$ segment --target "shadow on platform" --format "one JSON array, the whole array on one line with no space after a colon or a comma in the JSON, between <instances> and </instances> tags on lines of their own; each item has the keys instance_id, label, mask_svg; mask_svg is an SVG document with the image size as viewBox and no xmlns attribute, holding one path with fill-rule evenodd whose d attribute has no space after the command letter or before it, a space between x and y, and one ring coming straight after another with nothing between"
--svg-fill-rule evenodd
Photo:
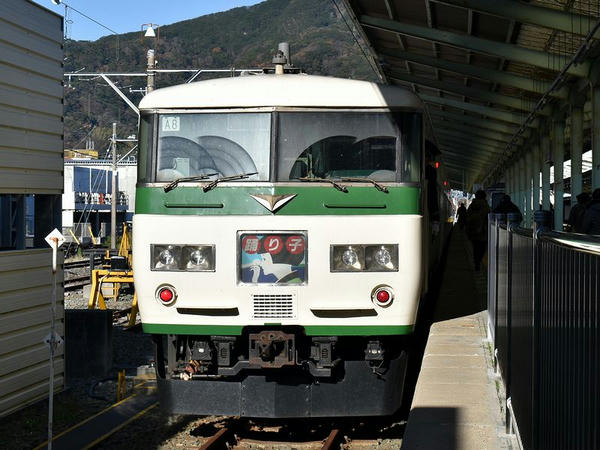
<instances>
[{"instance_id":1,"label":"shadow on platform","mask_svg":"<svg viewBox=\"0 0 600 450\"><path fill-rule=\"evenodd\" d=\"M457 433L460 431L459 422L459 412L457 408L447 407L418 407L411 410L411 421L417 424L407 430L403 439L402 450L457 450L459 446Z\"/></svg>"},{"instance_id":2,"label":"shadow on platform","mask_svg":"<svg viewBox=\"0 0 600 450\"><path fill-rule=\"evenodd\" d=\"M447 260L445 265L437 298L433 308L432 323L470 315L486 309L486 263L481 271L475 272L472 260L472 251L471 244L462 230L455 228L452 233L448 246Z\"/></svg>"}]
</instances>

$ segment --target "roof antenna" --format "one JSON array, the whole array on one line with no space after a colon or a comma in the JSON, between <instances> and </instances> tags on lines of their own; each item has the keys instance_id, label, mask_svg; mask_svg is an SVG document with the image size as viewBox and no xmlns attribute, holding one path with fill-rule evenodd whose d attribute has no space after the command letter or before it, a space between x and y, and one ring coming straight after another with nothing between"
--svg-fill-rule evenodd
<instances>
[{"instance_id":1,"label":"roof antenna","mask_svg":"<svg viewBox=\"0 0 600 450\"><path fill-rule=\"evenodd\" d=\"M286 48L289 53L289 45L286 43L280 43L278 50L276 54L273 58L272 63L275 64L275 74L280 75L284 74L284 65L287 65L288 61L288 57L286 55L284 51Z\"/></svg>"}]
</instances>

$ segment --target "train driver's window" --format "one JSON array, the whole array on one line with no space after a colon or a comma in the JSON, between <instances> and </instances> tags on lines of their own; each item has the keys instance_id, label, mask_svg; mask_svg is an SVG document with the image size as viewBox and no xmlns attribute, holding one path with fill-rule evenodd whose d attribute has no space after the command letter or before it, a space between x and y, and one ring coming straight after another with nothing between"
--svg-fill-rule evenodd
<instances>
[{"instance_id":1,"label":"train driver's window","mask_svg":"<svg viewBox=\"0 0 600 450\"><path fill-rule=\"evenodd\" d=\"M214 174L218 176L228 176L258 172L249 180L268 180L270 152L270 113L264 113L197 113L195 114L164 114L160 116L158 138L157 167L156 181L170 181L180 177Z\"/></svg>"},{"instance_id":2,"label":"train driver's window","mask_svg":"<svg viewBox=\"0 0 600 450\"><path fill-rule=\"evenodd\" d=\"M380 181L397 181L397 165L398 129L389 113L356 112L297 112L297 113L280 113L278 143L278 180L284 181L307 177L329 178L360 177L369 178Z\"/></svg>"}]
</instances>

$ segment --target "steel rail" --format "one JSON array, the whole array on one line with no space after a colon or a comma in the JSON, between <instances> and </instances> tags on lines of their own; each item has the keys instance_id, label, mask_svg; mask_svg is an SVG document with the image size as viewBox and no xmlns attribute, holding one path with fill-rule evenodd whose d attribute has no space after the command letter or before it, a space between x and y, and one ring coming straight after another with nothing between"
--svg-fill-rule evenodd
<instances>
[{"instance_id":1,"label":"steel rail","mask_svg":"<svg viewBox=\"0 0 600 450\"><path fill-rule=\"evenodd\" d=\"M341 444L343 443L344 438L342 433L340 429L334 427L330 433L324 443L321 450L328 450L339 449Z\"/></svg>"},{"instance_id":2,"label":"steel rail","mask_svg":"<svg viewBox=\"0 0 600 450\"><path fill-rule=\"evenodd\" d=\"M204 443L200 448L200 450L207 450L224 449L228 448L227 443L231 433L231 428L224 427L219 430Z\"/></svg>"}]
</instances>

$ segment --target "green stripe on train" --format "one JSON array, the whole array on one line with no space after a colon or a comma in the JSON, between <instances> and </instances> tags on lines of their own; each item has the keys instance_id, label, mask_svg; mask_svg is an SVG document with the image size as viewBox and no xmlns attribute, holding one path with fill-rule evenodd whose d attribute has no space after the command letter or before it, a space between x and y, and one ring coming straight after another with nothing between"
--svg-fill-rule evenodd
<instances>
[{"instance_id":1,"label":"green stripe on train","mask_svg":"<svg viewBox=\"0 0 600 450\"><path fill-rule=\"evenodd\" d=\"M160 187L141 187L136 189L136 214L189 215L271 215L269 211L250 196L258 194L269 195L279 195L296 194L295 198L276 211L276 215L382 215L419 214L420 192L419 187L389 187L389 193L381 192L371 185L348 187L348 194L331 187L303 186L249 187L217 187L205 193L200 187L187 187L181 186L167 193Z\"/></svg>"},{"instance_id":2,"label":"green stripe on train","mask_svg":"<svg viewBox=\"0 0 600 450\"><path fill-rule=\"evenodd\" d=\"M366 325L362 326L318 325L313 326L304 326L306 335L313 336L369 336L392 335L403 335L412 333L414 328L412 325ZM143 329L145 333L156 334L175 334L198 335L241 335L243 326L229 325L195 325L173 324L155 324L143 323Z\"/></svg>"}]
</instances>

